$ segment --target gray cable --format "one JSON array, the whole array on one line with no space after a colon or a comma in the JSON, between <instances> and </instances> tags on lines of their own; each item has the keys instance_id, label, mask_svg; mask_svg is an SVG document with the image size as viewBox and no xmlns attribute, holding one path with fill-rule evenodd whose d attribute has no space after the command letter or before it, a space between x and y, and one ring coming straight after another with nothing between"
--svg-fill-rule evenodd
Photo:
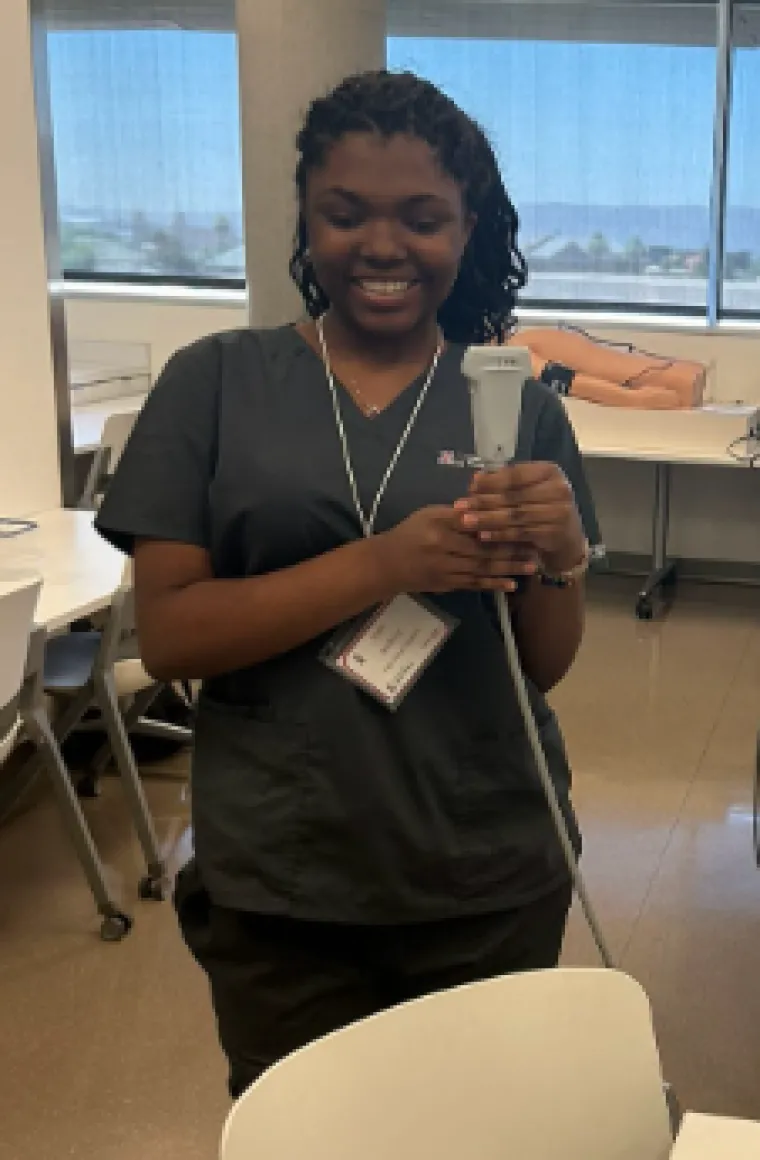
<instances>
[{"instance_id":1,"label":"gray cable","mask_svg":"<svg viewBox=\"0 0 760 1160\"><path fill-rule=\"evenodd\" d=\"M517 649L505 595L498 592L496 602L508 665L513 679L519 705L539 777L573 883L604 966L614 969L616 965L603 934L580 870L566 822L551 776L533 712Z\"/></svg>"}]
</instances>

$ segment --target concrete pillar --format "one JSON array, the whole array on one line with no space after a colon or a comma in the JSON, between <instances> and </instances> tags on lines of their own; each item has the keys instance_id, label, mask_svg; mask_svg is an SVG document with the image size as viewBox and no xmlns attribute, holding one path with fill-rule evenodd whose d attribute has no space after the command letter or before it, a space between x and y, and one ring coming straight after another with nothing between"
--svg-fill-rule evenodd
<instances>
[{"instance_id":1,"label":"concrete pillar","mask_svg":"<svg viewBox=\"0 0 760 1160\"><path fill-rule=\"evenodd\" d=\"M289 279L288 267L295 221L294 169L295 165L295 137L309 102L349 74L384 66L386 25L385 0L236 0L240 58L243 178L247 273L251 326L271 326L294 320L302 311L301 299Z\"/></svg>"},{"instance_id":2,"label":"concrete pillar","mask_svg":"<svg viewBox=\"0 0 760 1160\"><path fill-rule=\"evenodd\" d=\"M38 142L32 50L33 39L28 0L3 0L0 45L0 232L0 516L24 515L60 504L59 431L52 350L51 321L40 157L44 156L46 141ZM69 439L65 405L61 419L63 439ZM58 304L59 321L62 332L62 304Z\"/></svg>"}]
</instances>

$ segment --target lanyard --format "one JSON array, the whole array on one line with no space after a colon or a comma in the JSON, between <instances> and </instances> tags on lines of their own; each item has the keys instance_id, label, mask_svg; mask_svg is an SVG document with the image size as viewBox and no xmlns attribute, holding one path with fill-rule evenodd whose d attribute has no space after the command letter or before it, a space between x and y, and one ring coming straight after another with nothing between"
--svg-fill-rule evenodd
<instances>
[{"instance_id":1,"label":"lanyard","mask_svg":"<svg viewBox=\"0 0 760 1160\"><path fill-rule=\"evenodd\" d=\"M340 442L345 470L356 510L365 538L369 538L373 533L379 506L386 491L392 475L417 419L436 371L443 347L443 342L439 341L430 367L417 399L383 476L368 515L364 511L357 486L334 378L324 335L324 320L321 316L317 321L316 326L327 380L331 395L336 427Z\"/></svg>"}]
</instances>

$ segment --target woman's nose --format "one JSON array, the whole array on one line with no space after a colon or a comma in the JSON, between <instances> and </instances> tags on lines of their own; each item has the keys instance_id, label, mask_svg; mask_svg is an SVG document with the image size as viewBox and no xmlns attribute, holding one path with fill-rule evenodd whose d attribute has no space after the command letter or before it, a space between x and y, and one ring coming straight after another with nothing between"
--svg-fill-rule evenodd
<instances>
[{"instance_id":1,"label":"woman's nose","mask_svg":"<svg viewBox=\"0 0 760 1160\"><path fill-rule=\"evenodd\" d=\"M393 223L386 220L376 220L367 223L362 237L361 255L363 259L376 263L392 263L403 261L406 256L406 251L400 239L398 230Z\"/></svg>"}]
</instances>

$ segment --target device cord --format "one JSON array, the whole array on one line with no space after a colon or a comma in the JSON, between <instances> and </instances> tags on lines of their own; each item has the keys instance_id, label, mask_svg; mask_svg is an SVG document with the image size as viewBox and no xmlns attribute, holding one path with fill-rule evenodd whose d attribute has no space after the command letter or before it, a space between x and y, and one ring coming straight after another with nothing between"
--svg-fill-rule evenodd
<instances>
[{"instance_id":1,"label":"device cord","mask_svg":"<svg viewBox=\"0 0 760 1160\"><path fill-rule=\"evenodd\" d=\"M590 899L578 863L563 811L552 779L534 715L517 648L506 598L503 593L497 593L496 598L497 610L508 664L515 687L517 698L539 777L573 883L604 966L614 970L615 964Z\"/></svg>"}]
</instances>

